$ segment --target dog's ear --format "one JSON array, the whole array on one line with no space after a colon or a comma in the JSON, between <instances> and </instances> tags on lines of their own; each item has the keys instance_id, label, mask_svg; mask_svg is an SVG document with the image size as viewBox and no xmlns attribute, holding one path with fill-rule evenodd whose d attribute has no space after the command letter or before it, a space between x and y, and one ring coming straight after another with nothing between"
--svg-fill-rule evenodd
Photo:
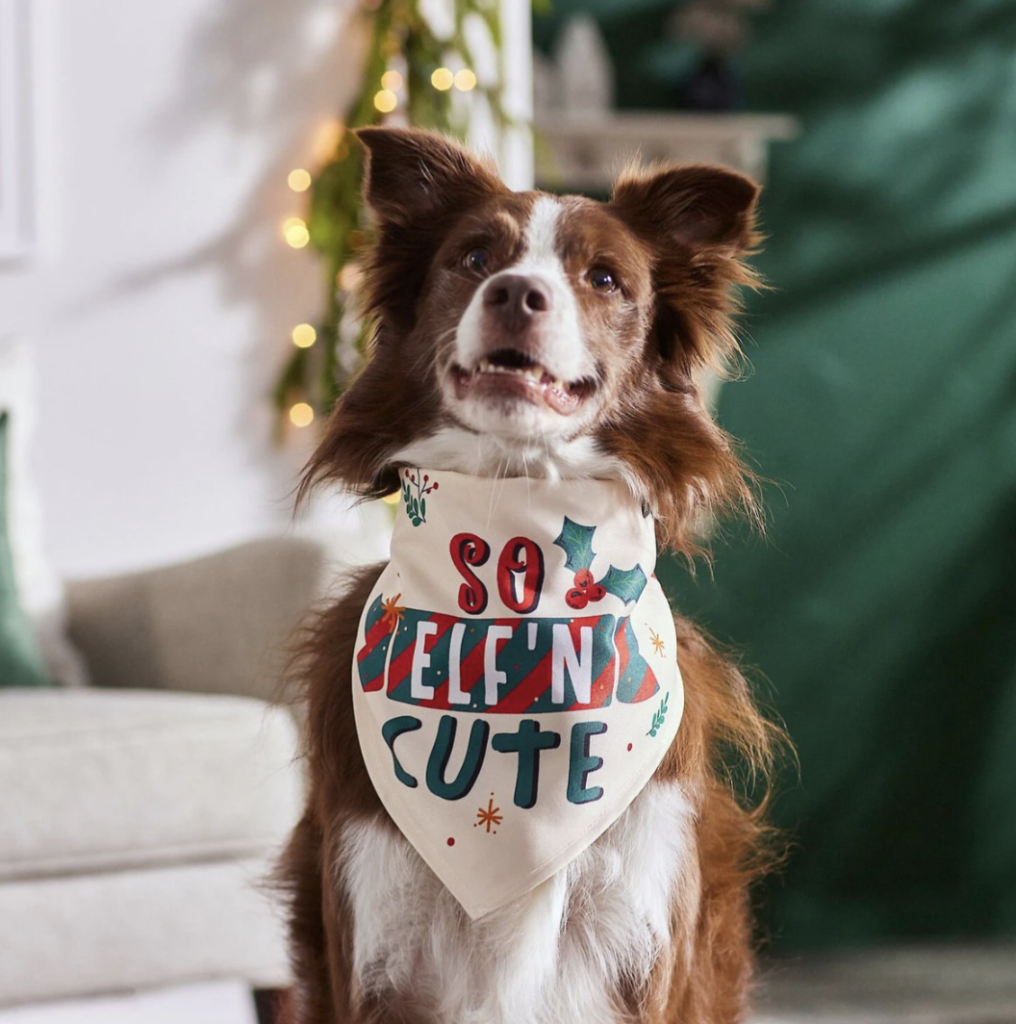
<instances>
[{"instance_id":1,"label":"dog's ear","mask_svg":"<svg viewBox=\"0 0 1016 1024\"><path fill-rule=\"evenodd\" d=\"M718 167L694 165L646 170L631 167L617 180L609 208L637 235L649 244L655 256L655 286L658 298L656 330L660 350L666 362L686 374L694 364L705 364L723 370L730 354L738 349L730 318L739 306L731 285L757 286L758 278L742 260L753 251L760 238L756 231L756 206L760 188L746 177Z\"/></svg>"},{"instance_id":2,"label":"dog's ear","mask_svg":"<svg viewBox=\"0 0 1016 1024\"><path fill-rule=\"evenodd\" d=\"M692 165L649 171L630 169L622 174L615 184L611 205L639 234L651 237L659 244L679 246L693 252L712 249L726 250L732 255L742 255L755 244L754 218L759 186L740 174L717 167Z\"/></svg>"},{"instance_id":3,"label":"dog's ear","mask_svg":"<svg viewBox=\"0 0 1016 1024\"><path fill-rule=\"evenodd\" d=\"M487 197L508 191L494 170L446 138L431 132L399 128L367 127L354 132L368 152L364 191L365 201L382 223L403 225L420 218L429 218L446 211L462 210Z\"/></svg>"}]
</instances>

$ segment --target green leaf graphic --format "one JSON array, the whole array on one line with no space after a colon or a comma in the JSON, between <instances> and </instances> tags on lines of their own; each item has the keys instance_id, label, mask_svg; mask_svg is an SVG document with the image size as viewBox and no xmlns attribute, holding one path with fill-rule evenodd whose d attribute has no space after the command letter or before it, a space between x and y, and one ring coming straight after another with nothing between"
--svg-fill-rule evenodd
<instances>
[{"instance_id":1,"label":"green leaf graphic","mask_svg":"<svg viewBox=\"0 0 1016 1024\"><path fill-rule=\"evenodd\" d=\"M595 554L592 547L592 538L596 528L582 525L564 517L564 523L561 533L553 542L564 550L567 556L565 566L574 571L590 568Z\"/></svg>"},{"instance_id":2,"label":"green leaf graphic","mask_svg":"<svg viewBox=\"0 0 1016 1024\"><path fill-rule=\"evenodd\" d=\"M618 597L626 603L638 600L647 585L647 577L640 565L636 564L634 568L627 570L621 570L612 565L601 580L597 581L609 593Z\"/></svg>"},{"instance_id":3,"label":"green leaf graphic","mask_svg":"<svg viewBox=\"0 0 1016 1024\"><path fill-rule=\"evenodd\" d=\"M652 737L656 736L658 731L664 724L668 707L669 696L669 692L663 696L659 709L654 714L652 720L651 727L647 734Z\"/></svg>"}]
</instances>

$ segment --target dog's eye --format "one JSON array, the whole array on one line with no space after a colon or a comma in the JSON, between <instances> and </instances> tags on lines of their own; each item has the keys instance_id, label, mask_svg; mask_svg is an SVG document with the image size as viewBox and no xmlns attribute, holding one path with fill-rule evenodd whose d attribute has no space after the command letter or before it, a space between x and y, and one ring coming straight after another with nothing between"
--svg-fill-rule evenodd
<instances>
[{"instance_id":1,"label":"dog's eye","mask_svg":"<svg viewBox=\"0 0 1016 1024\"><path fill-rule=\"evenodd\" d=\"M617 287L617 282L612 272L604 267L593 267L588 271L587 278L592 287L598 291L606 293L614 292Z\"/></svg>"},{"instance_id":2,"label":"dog's eye","mask_svg":"<svg viewBox=\"0 0 1016 1024\"><path fill-rule=\"evenodd\" d=\"M488 250L480 246L469 251L463 259L463 265L468 269L475 272L481 272L486 269L490 261L490 254Z\"/></svg>"}]
</instances>

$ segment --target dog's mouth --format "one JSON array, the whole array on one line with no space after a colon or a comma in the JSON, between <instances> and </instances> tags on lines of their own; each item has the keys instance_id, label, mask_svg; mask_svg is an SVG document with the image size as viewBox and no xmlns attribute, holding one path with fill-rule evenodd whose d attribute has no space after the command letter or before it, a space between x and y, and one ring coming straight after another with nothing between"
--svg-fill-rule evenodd
<instances>
[{"instance_id":1,"label":"dog's mouth","mask_svg":"<svg viewBox=\"0 0 1016 1024\"><path fill-rule=\"evenodd\" d=\"M469 396L517 399L545 407L562 416L572 415L595 388L594 382L588 378L569 382L553 375L547 368L519 350L504 347L479 360L471 371L453 363L452 372L457 396L460 400Z\"/></svg>"}]
</instances>

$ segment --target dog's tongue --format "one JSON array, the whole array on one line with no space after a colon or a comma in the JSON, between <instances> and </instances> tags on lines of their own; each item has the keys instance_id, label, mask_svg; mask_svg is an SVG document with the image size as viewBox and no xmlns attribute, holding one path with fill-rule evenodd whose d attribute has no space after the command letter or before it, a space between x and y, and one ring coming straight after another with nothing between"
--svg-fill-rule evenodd
<instances>
[{"instance_id":1,"label":"dog's tongue","mask_svg":"<svg viewBox=\"0 0 1016 1024\"><path fill-rule=\"evenodd\" d=\"M579 403L579 398L571 393L556 386L548 373L542 382L542 393L547 404L559 414L567 415L574 411Z\"/></svg>"}]
</instances>

